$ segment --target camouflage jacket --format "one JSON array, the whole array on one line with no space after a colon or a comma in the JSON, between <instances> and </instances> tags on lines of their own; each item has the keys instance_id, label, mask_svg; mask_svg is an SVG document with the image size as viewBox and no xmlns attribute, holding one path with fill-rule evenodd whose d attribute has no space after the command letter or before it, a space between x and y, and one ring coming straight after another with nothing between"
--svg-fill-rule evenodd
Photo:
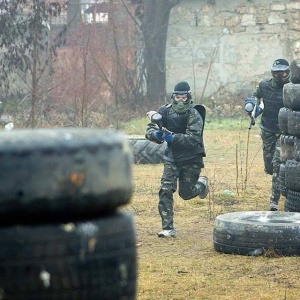
<instances>
[{"instance_id":1,"label":"camouflage jacket","mask_svg":"<svg viewBox=\"0 0 300 300\"><path fill-rule=\"evenodd\" d=\"M174 111L171 104L169 104L160 107L158 111L162 116L162 126L174 133L174 139L172 143L168 143L164 156L164 160L172 162L179 162L196 159L195 160L201 159L206 156L203 140L203 132L204 124L203 119L198 111L192 106L190 109L183 113L179 113ZM146 138L151 141L157 142L154 137L154 132L158 129L157 125L153 123L149 123L146 130Z\"/></svg>"}]
</instances>

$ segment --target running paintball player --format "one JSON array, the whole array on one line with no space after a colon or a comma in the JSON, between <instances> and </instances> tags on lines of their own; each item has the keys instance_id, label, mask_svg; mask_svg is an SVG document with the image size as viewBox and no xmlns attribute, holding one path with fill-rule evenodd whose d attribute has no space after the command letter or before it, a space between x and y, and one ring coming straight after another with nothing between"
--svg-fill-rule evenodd
<instances>
[{"instance_id":1,"label":"running paintball player","mask_svg":"<svg viewBox=\"0 0 300 300\"><path fill-rule=\"evenodd\" d=\"M194 198L198 196L203 199L208 195L208 180L206 176L200 176L201 170L204 166L203 159L206 156L203 141L203 133L205 118L205 108L201 105L193 105L189 84L183 81L176 84L173 92L171 96L171 103L160 107L157 111L161 116L161 126L158 127L156 123L152 122L150 117L157 112L151 111L147 113L150 120L146 130L146 138L151 141L157 143L167 142L167 146L164 155L164 166L159 193L159 198L158 209L162 222L162 231L158 232L158 237L177 237L177 232L174 226L173 194L177 189L177 180L179 188L179 195L182 199L187 200Z\"/></svg>"}]
</instances>

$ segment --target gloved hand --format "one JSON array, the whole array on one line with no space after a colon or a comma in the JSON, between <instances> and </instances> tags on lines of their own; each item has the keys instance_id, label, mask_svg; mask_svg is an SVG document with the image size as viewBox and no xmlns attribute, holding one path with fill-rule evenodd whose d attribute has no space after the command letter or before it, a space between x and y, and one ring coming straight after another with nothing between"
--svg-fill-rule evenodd
<instances>
[{"instance_id":1,"label":"gloved hand","mask_svg":"<svg viewBox=\"0 0 300 300\"><path fill-rule=\"evenodd\" d=\"M168 133L168 132L164 134L164 140L169 143L172 143L174 139L174 134L170 133Z\"/></svg>"},{"instance_id":2,"label":"gloved hand","mask_svg":"<svg viewBox=\"0 0 300 300\"><path fill-rule=\"evenodd\" d=\"M251 98L246 98L245 101L245 108L244 106L245 111L249 114L251 114L256 104L256 99L253 97L249 97Z\"/></svg>"},{"instance_id":3,"label":"gloved hand","mask_svg":"<svg viewBox=\"0 0 300 300\"><path fill-rule=\"evenodd\" d=\"M155 139L159 142L163 142L164 140L164 135L163 131L159 130L155 130L153 135Z\"/></svg>"},{"instance_id":4,"label":"gloved hand","mask_svg":"<svg viewBox=\"0 0 300 300\"><path fill-rule=\"evenodd\" d=\"M259 106L256 106L255 115L254 113L254 118L258 118L256 117L263 113L263 109Z\"/></svg>"}]
</instances>

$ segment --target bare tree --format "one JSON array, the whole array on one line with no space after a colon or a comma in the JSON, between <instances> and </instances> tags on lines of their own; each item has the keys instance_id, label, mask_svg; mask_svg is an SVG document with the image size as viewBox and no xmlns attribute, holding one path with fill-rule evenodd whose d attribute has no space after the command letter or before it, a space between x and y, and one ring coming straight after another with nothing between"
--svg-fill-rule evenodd
<instances>
[{"instance_id":1,"label":"bare tree","mask_svg":"<svg viewBox=\"0 0 300 300\"><path fill-rule=\"evenodd\" d=\"M51 63L56 48L63 44L65 28L49 43L49 35L51 30L49 20L52 12L44 1L34 0L25 5L23 0L2 0L0 3L0 25L1 29L0 46L2 50L0 58L2 69L0 73L0 87L5 91L13 94L17 90L22 90L31 95L31 101L29 113L26 126L37 127L37 117L36 113L37 107L45 97L45 95L51 87L49 87L51 80L48 79L52 72Z\"/></svg>"},{"instance_id":2,"label":"bare tree","mask_svg":"<svg viewBox=\"0 0 300 300\"><path fill-rule=\"evenodd\" d=\"M86 65L82 70L86 70L86 74L83 78L89 78L93 75L98 81L97 86L89 83L90 79L87 80L88 97L82 98L82 102L89 103L88 107L95 111L99 110L106 113L116 122L125 116L127 111L133 116L134 112L156 105L164 103L166 99L166 77L165 58L167 35L170 11L180 0L111 0L106 3L90 4L86 12L93 13L94 17L99 11L108 13L108 20L106 25L95 22L88 24L76 19L80 5L77 0L71 0L69 4L70 10L68 16L69 20L75 20L77 24L71 24L72 32L76 38L70 38L72 47L88 47ZM120 7L121 3L131 18L131 24L126 18ZM134 33L133 24L137 30L137 35L127 36L131 33ZM76 81L76 76L70 74L69 76L60 76L71 78ZM84 96L76 92L76 100ZM78 84L70 84L70 86L78 87ZM76 89L70 89L71 94ZM82 59L78 58L78 62L82 62ZM98 86L99 91L94 90ZM73 98L70 93L69 99ZM88 44L84 42L89 40Z\"/></svg>"},{"instance_id":3,"label":"bare tree","mask_svg":"<svg viewBox=\"0 0 300 300\"><path fill-rule=\"evenodd\" d=\"M68 32L67 42L64 48L58 51L58 57L53 65L55 71L54 80L58 88L53 92L53 96L56 100L57 105L63 106L68 110L67 114L72 125L88 127L93 126L103 126L112 125L117 127L119 122L127 115L132 115L138 105L138 95L139 91L136 87L136 63L135 59L136 47L134 22L129 16L120 1L111 0L107 2L82 4L75 0L68 2L68 18L71 22ZM130 12L134 7L128 7ZM59 84L63 80L64 84Z\"/></svg>"},{"instance_id":4,"label":"bare tree","mask_svg":"<svg viewBox=\"0 0 300 300\"><path fill-rule=\"evenodd\" d=\"M172 8L180 2L179 0L143 0L144 6L144 15L142 19L141 28L144 38L145 45L144 54L144 59L146 75L147 91L147 98L151 105L165 102L166 98L166 74L165 59L167 35L170 12Z\"/></svg>"},{"instance_id":5,"label":"bare tree","mask_svg":"<svg viewBox=\"0 0 300 300\"><path fill-rule=\"evenodd\" d=\"M74 125L89 126L91 113L107 111L111 114L117 113L115 120L119 120L118 115L119 110L124 116L124 107L132 117L134 111L138 111L140 107L151 106L165 102L166 98L166 81L165 54L170 11L180 0L111 0L107 3L108 23L101 25L94 20L89 24L83 22L82 17L85 13L82 8L79 0L68 0L68 12L69 36L75 36L76 43L71 43L59 52L59 57L55 56L57 49L64 41L66 27L61 30L57 36L52 36L51 15L47 1L33 0L27 3L22 0L0 0L0 25L1 29L0 44L0 61L1 65L0 80L0 87L2 94L7 96L16 91L23 93L22 105L27 104L28 113L23 115L26 120L25 126L35 127L39 125L40 111L51 97L56 99L56 104L65 105L66 111L70 109L70 101L74 102L73 116L77 114ZM92 2L89 6L88 10L93 10L93 17L104 4ZM121 5L127 9L131 24L124 16L120 9ZM136 40L134 25L138 28L140 39Z\"/></svg>"}]
</instances>

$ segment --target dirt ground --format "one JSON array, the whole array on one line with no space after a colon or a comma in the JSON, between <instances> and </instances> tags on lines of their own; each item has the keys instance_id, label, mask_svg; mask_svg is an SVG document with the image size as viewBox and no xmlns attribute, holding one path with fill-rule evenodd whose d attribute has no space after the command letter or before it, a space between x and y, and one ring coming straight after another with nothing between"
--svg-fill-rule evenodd
<instances>
[{"instance_id":1,"label":"dirt ground","mask_svg":"<svg viewBox=\"0 0 300 300\"><path fill-rule=\"evenodd\" d=\"M259 211L268 210L268 206L271 183L271 177L265 174L263 170L262 151L258 128L254 127L250 132L248 156L247 151L248 128L237 130L210 130L205 132L205 140L207 155L202 173L208 176L210 184L210 192L207 199L195 199L188 201L181 200L176 192L174 196L175 225L178 232L178 238L164 239L158 238L156 233L161 230L161 221L157 210L159 181L163 169L162 165L134 165L133 169L134 181L134 193L130 204L123 209L131 212L134 216L136 228L138 259L138 285L137 300L183 300L188 299L219 300L232 299L255 300L259 299L270 300L296 300L300 299L299 285L300 281L299 264L299 257L271 257L267 256L253 257L223 254L215 251L213 247L213 227L215 217L220 214L237 211ZM283 210L283 197L280 201L280 209Z\"/></svg>"}]
</instances>

